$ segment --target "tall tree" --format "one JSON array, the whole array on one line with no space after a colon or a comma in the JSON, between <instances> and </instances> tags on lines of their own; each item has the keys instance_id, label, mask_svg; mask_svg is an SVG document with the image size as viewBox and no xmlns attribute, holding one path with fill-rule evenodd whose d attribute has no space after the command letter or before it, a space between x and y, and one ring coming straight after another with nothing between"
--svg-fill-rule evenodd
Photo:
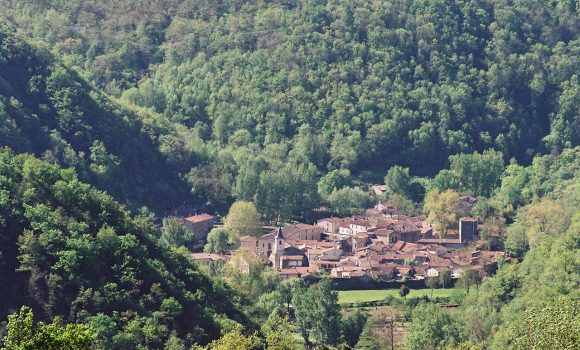
<instances>
[{"instance_id":1,"label":"tall tree","mask_svg":"<svg viewBox=\"0 0 580 350\"><path fill-rule=\"evenodd\" d=\"M461 209L459 203L460 200L459 195L455 190L447 190L441 193L436 191L429 192L425 200L424 208L427 214L427 222L434 226L437 235L440 237L445 237L449 229L457 227Z\"/></svg>"},{"instance_id":2,"label":"tall tree","mask_svg":"<svg viewBox=\"0 0 580 350\"><path fill-rule=\"evenodd\" d=\"M385 178L385 183L389 191L394 194L398 194L407 197L411 197L411 179L408 168L404 168L400 166L394 166L389 169Z\"/></svg>"},{"instance_id":3,"label":"tall tree","mask_svg":"<svg viewBox=\"0 0 580 350\"><path fill-rule=\"evenodd\" d=\"M207 242L204 247L204 252L209 253L215 253L220 254L226 252L227 248L230 247L235 248L239 243L239 237L229 233L229 231L223 228L213 228L208 234L207 238Z\"/></svg>"},{"instance_id":4,"label":"tall tree","mask_svg":"<svg viewBox=\"0 0 580 350\"><path fill-rule=\"evenodd\" d=\"M162 223L163 225L161 231L160 242L164 245L168 247L175 247L184 246L192 243L194 238L194 233L184 225L180 224L177 218L172 217L168 217L163 219Z\"/></svg>"},{"instance_id":5,"label":"tall tree","mask_svg":"<svg viewBox=\"0 0 580 350\"><path fill-rule=\"evenodd\" d=\"M364 314L358 308L357 311L350 315L343 318L341 322L341 333L343 338L347 345L351 347L351 348L355 347L359 340L362 332L368 319L368 315Z\"/></svg>"},{"instance_id":6,"label":"tall tree","mask_svg":"<svg viewBox=\"0 0 580 350\"><path fill-rule=\"evenodd\" d=\"M229 232L239 237L247 235L258 237L262 232L260 215L256 209L255 205L253 203L244 201L237 201L231 206L225 219L224 228Z\"/></svg>"},{"instance_id":7,"label":"tall tree","mask_svg":"<svg viewBox=\"0 0 580 350\"><path fill-rule=\"evenodd\" d=\"M409 330L405 338L405 344L408 349L415 350L444 348L450 346L455 346L465 340L465 336L460 321L455 319L450 313L436 305L432 304L421 304L414 308L411 314L411 321L409 325Z\"/></svg>"}]
</instances>

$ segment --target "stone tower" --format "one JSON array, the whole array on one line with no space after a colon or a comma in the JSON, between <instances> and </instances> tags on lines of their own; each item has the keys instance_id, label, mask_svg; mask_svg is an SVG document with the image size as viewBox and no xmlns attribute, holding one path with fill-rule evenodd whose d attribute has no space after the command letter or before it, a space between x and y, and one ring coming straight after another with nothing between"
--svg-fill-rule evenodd
<instances>
[{"instance_id":1,"label":"stone tower","mask_svg":"<svg viewBox=\"0 0 580 350\"><path fill-rule=\"evenodd\" d=\"M280 227L279 227L275 236L273 248L272 252L271 257L272 262L275 269L279 269L282 267L281 264L281 257L283 257L285 240L282 232L282 228Z\"/></svg>"}]
</instances>

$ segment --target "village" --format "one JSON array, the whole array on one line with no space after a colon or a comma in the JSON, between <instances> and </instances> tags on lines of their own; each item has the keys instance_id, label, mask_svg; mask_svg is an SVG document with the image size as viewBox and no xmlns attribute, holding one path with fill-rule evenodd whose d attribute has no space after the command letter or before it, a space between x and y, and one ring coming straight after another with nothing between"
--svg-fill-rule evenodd
<instances>
[{"instance_id":1,"label":"village","mask_svg":"<svg viewBox=\"0 0 580 350\"><path fill-rule=\"evenodd\" d=\"M499 237L491 237L491 242L483 243L479 238L480 225L476 219L470 216L470 211L476 200L473 196L460 197L464 216L460 218L456 229L448 230L443 236L426 222L425 216L411 216L405 215L388 203L379 203L372 208L367 209L364 214L345 217L331 217L320 219L314 224L297 223L278 227L269 227L271 231L259 237L251 236L241 236L238 251L245 253L233 255L234 251L224 254L218 254L197 252L192 253L192 259L201 265L209 265L215 261L231 262L243 273L249 273L250 259L259 260L273 268L281 279L298 278L316 280L324 276L339 280L352 279L351 285L365 281L419 281L445 274L456 280L467 270L476 270L488 275L496 271L498 260L510 259L499 248ZM179 219L181 223L194 232L199 242L203 242L214 225L214 217L207 214L199 214Z\"/></svg>"}]
</instances>

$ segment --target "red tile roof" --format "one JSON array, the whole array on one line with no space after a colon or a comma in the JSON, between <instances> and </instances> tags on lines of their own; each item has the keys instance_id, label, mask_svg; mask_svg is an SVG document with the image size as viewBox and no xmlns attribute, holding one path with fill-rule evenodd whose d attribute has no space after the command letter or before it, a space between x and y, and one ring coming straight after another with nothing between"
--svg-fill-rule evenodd
<instances>
[{"instance_id":1,"label":"red tile roof","mask_svg":"<svg viewBox=\"0 0 580 350\"><path fill-rule=\"evenodd\" d=\"M185 218L185 220L186 220L193 223L197 223L212 220L213 222L214 218L215 217L208 214L198 214L200 215L196 215Z\"/></svg>"}]
</instances>

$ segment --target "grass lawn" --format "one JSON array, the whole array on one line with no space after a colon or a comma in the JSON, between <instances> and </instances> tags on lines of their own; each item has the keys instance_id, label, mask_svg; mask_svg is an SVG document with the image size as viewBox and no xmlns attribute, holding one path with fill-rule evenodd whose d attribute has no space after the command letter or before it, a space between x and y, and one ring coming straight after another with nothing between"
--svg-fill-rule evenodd
<instances>
[{"instance_id":1,"label":"grass lawn","mask_svg":"<svg viewBox=\"0 0 580 350\"><path fill-rule=\"evenodd\" d=\"M400 298L398 289L385 289L383 290L361 290L339 291L339 304L364 302L383 300L389 295ZM431 297L431 289L411 289L407 298L420 297L425 296ZM433 297L450 297L455 289L433 289Z\"/></svg>"}]
</instances>

